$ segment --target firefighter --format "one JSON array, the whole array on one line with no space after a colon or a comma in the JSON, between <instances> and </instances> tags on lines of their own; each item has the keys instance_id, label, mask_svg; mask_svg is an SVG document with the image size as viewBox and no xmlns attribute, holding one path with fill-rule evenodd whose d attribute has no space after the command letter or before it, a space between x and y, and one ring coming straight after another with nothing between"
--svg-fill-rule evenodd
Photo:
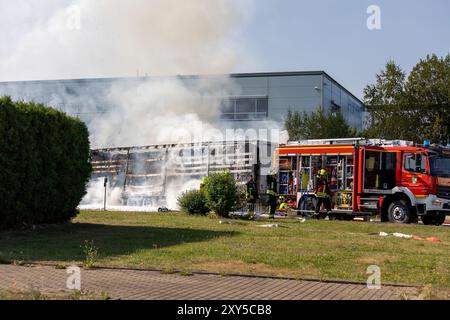
<instances>
[{"instance_id":1,"label":"firefighter","mask_svg":"<svg viewBox=\"0 0 450 320\"><path fill-rule=\"evenodd\" d=\"M253 218L255 214L255 207L256 201L258 198L258 192L257 185L255 181L253 176L251 176L246 184L246 197L248 212L249 218Z\"/></svg>"},{"instance_id":2,"label":"firefighter","mask_svg":"<svg viewBox=\"0 0 450 320\"><path fill-rule=\"evenodd\" d=\"M203 177L202 180L202 182L200 184L200 191L201 191L203 192L206 185L207 179L207 177Z\"/></svg>"},{"instance_id":3,"label":"firefighter","mask_svg":"<svg viewBox=\"0 0 450 320\"><path fill-rule=\"evenodd\" d=\"M274 219L277 205L277 195L278 197L277 190L277 185L276 174L274 174L268 177L267 196L268 194L269 213L269 219Z\"/></svg>"},{"instance_id":4,"label":"firefighter","mask_svg":"<svg viewBox=\"0 0 450 320\"><path fill-rule=\"evenodd\" d=\"M284 196L280 196L279 199L279 204L280 202L279 209L280 210L287 210L288 206L288 205Z\"/></svg>"},{"instance_id":5,"label":"firefighter","mask_svg":"<svg viewBox=\"0 0 450 320\"><path fill-rule=\"evenodd\" d=\"M315 194L317 198L317 203L315 209L315 216L319 216L320 208L322 204L323 204L327 212L327 216L331 211L331 199L332 193L329 187L327 172L325 169L321 169L317 177L316 185L315 190Z\"/></svg>"}]
</instances>

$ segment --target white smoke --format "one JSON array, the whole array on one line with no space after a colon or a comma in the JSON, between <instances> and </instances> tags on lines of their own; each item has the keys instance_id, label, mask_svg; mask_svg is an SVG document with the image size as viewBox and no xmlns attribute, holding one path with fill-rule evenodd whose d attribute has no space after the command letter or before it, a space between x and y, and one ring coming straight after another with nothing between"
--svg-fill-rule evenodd
<instances>
[{"instance_id":1,"label":"white smoke","mask_svg":"<svg viewBox=\"0 0 450 320\"><path fill-rule=\"evenodd\" d=\"M212 140L218 132L217 123L220 105L224 98L237 95L239 91L226 76L211 76L204 78L197 78L193 80L182 80L176 77L149 79L141 83L128 86L123 84L113 85L107 98L115 107L103 116L95 119L91 125L91 139L96 147L109 146L123 146L206 141Z\"/></svg>"},{"instance_id":2,"label":"white smoke","mask_svg":"<svg viewBox=\"0 0 450 320\"><path fill-rule=\"evenodd\" d=\"M13 39L18 29L17 39L12 43L14 47L6 51L0 60L0 80L17 80L103 77L126 76L134 76L138 70L142 75L213 74L227 74L233 67L239 50L234 40L245 17L241 1L229 0L191 0L187 1L171 0L90 0L59 1L59 7L54 1L42 0L37 6L46 8L53 13L46 12L47 20L37 19L31 30L26 31L21 28L2 28L2 39ZM20 17L20 13L10 8L16 6L30 10L36 7L32 0L9 1L0 0L0 12L16 14Z\"/></svg>"},{"instance_id":3,"label":"white smoke","mask_svg":"<svg viewBox=\"0 0 450 320\"><path fill-rule=\"evenodd\" d=\"M73 114L88 114L98 108L99 103L108 103L106 112L88 124L91 134L91 144L92 148L103 147L198 141L217 135L216 124L221 98L240 94L226 77L212 76L187 83L174 76L182 74L220 75L231 73L237 57L247 51L237 40L241 26L247 21L252 11L253 0L86 0L41 0L38 5L32 0L19 0L15 2L0 0L0 12L5 12L25 24L25 19L20 13L27 17L29 30L24 27L4 27L0 32L2 39L10 40L11 48L4 52L0 51L0 80L29 80L93 78L122 76L149 75L148 81L137 84L116 83L105 92L82 92L80 96L68 94L64 84L60 84L49 93L42 88L46 96L41 101L56 106L65 105L64 111ZM29 95L36 98L39 87ZM23 97L24 93L19 91L17 97Z\"/></svg>"},{"instance_id":4,"label":"white smoke","mask_svg":"<svg viewBox=\"0 0 450 320\"><path fill-rule=\"evenodd\" d=\"M87 194L83 199L80 205L81 207L86 206L91 208L100 209L104 207L104 190L104 178L98 178L90 181L87 187ZM122 188L116 187L114 188L107 188L107 193L106 195L107 199L108 207L112 205L115 206L122 206L121 200Z\"/></svg>"}]
</instances>

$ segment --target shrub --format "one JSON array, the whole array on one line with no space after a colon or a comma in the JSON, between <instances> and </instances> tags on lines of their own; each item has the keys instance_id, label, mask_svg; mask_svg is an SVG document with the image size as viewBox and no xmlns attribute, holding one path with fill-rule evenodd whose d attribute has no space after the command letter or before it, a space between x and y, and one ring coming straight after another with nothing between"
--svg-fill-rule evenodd
<instances>
[{"instance_id":1,"label":"shrub","mask_svg":"<svg viewBox=\"0 0 450 320\"><path fill-rule=\"evenodd\" d=\"M206 200L205 196L203 192L198 190L190 190L192 191L187 191L182 194L178 199L178 206L185 212L191 214L195 214L206 215L210 211L206 204Z\"/></svg>"},{"instance_id":2,"label":"shrub","mask_svg":"<svg viewBox=\"0 0 450 320\"><path fill-rule=\"evenodd\" d=\"M222 217L227 217L229 213L236 203L238 199L238 193L237 186L236 182L231 173L227 172L221 173L213 173L208 176L205 180L205 185L204 190L206 197L206 202L209 208L213 211L218 215Z\"/></svg>"},{"instance_id":3,"label":"shrub","mask_svg":"<svg viewBox=\"0 0 450 320\"><path fill-rule=\"evenodd\" d=\"M83 246L82 245L83 252L85 257L83 262L83 266L88 269L93 268L97 260L98 256L98 248L94 245L94 241L93 240L89 241L85 240L85 242Z\"/></svg>"},{"instance_id":4,"label":"shrub","mask_svg":"<svg viewBox=\"0 0 450 320\"><path fill-rule=\"evenodd\" d=\"M14 102L8 97L2 97L0 103L0 228L23 226L29 226L34 224L63 222L68 220L76 215L76 209L86 190L86 184L89 178L91 169L89 162L89 135L85 124L76 118L70 117L64 113L37 103Z\"/></svg>"}]
</instances>

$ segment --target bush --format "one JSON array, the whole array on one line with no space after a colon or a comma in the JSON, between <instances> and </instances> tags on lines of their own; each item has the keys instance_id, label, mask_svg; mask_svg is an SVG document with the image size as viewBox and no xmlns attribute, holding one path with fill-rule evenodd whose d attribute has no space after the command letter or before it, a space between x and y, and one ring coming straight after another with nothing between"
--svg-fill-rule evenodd
<instances>
[{"instance_id":1,"label":"bush","mask_svg":"<svg viewBox=\"0 0 450 320\"><path fill-rule=\"evenodd\" d=\"M34 224L64 222L75 216L77 212L76 208L86 191L86 184L89 178L91 169L89 162L89 135L85 124L76 118L70 117L64 113L37 103L14 102L8 97L2 97L0 103L0 228L23 226L29 226Z\"/></svg>"},{"instance_id":2,"label":"bush","mask_svg":"<svg viewBox=\"0 0 450 320\"><path fill-rule=\"evenodd\" d=\"M227 217L229 213L232 209L238 200L238 194L237 185L235 180L232 175L228 171L223 173L213 173L209 175L206 179L205 183L204 190L206 196L207 206L218 215L222 217Z\"/></svg>"},{"instance_id":3,"label":"bush","mask_svg":"<svg viewBox=\"0 0 450 320\"><path fill-rule=\"evenodd\" d=\"M183 211L190 214L195 214L206 215L210 211L206 204L206 200L205 196L203 192L198 190L190 190L192 191L187 191L182 194L178 199L178 205L181 209Z\"/></svg>"}]
</instances>

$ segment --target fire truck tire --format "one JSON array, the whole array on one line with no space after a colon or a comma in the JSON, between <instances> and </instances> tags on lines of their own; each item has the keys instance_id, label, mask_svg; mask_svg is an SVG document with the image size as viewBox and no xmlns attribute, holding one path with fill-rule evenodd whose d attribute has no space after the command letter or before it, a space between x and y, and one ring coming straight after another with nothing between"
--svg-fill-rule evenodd
<instances>
[{"instance_id":1,"label":"fire truck tire","mask_svg":"<svg viewBox=\"0 0 450 320\"><path fill-rule=\"evenodd\" d=\"M444 224L446 219L446 214L444 213L439 213L436 218L437 225L439 225L439 226Z\"/></svg>"},{"instance_id":2,"label":"fire truck tire","mask_svg":"<svg viewBox=\"0 0 450 320\"><path fill-rule=\"evenodd\" d=\"M316 202L317 201L315 197L309 196L302 198L299 205L299 209L303 211L302 214L304 216L313 216L313 213L308 212L308 213L303 212L306 211L313 211L315 210Z\"/></svg>"},{"instance_id":3,"label":"fire truck tire","mask_svg":"<svg viewBox=\"0 0 450 320\"><path fill-rule=\"evenodd\" d=\"M410 207L406 201L402 200L397 200L390 204L389 208L388 209L388 218L390 222L395 223L400 223L404 224L413 222L414 219L412 211Z\"/></svg>"},{"instance_id":4,"label":"fire truck tire","mask_svg":"<svg viewBox=\"0 0 450 320\"><path fill-rule=\"evenodd\" d=\"M425 225L433 225L440 226L445 222L446 216L446 215L442 213L439 213L435 215L426 215L421 217L422 223Z\"/></svg>"},{"instance_id":5,"label":"fire truck tire","mask_svg":"<svg viewBox=\"0 0 450 320\"><path fill-rule=\"evenodd\" d=\"M418 218L417 214L413 213L412 216L412 217L409 223L416 224L419 222L419 216Z\"/></svg>"},{"instance_id":6,"label":"fire truck tire","mask_svg":"<svg viewBox=\"0 0 450 320\"><path fill-rule=\"evenodd\" d=\"M355 216L349 214L345 214L341 216L341 220L348 221L353 221L355 217Z\"/></svg>"}]
</instances>

